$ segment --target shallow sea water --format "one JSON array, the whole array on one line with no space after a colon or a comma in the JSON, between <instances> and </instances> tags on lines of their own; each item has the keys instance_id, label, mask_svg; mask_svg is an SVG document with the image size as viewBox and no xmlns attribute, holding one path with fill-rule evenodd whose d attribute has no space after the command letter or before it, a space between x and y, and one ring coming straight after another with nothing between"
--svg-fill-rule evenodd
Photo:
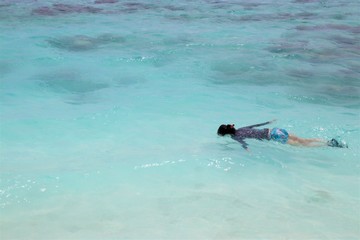
<instances>
[{"instance_id":1,"label":"shallow sea water","mask_svg":"<svg viewBox=\"0 0 360 240\"><path fill-rule=\"evenodd\" d=\"M58 1L2 0L0 4L0 222L0 239L358 239L360 235L360 137L360 47L359 2L302 0L282 1L122 1ZM251 151L245 152L237 142L216 136L217 127L223 123L235 123L237 127L263 122L275 118L279 120L271 127L282 127L301 137L340 138L349 143L349 149L325 148L299 148L266 141L248 140Z\"/></svg>"}]
</instances>

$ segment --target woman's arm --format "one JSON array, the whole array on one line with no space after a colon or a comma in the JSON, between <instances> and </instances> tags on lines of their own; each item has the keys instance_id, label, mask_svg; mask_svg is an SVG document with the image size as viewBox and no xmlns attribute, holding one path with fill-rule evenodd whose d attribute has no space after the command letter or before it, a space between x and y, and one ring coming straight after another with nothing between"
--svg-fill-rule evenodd
<instances>
[{"instance_id":1,"label":"woman's arm","mask_svg":"<svg viewBox=\"0 0 360 240\"><path fill-rule=\"evenodd\" d=\"M244 140L243 138L239 138L235 136L233 137L232 138L240 143L241 143L242 147L246 150L248 150L248 145Z\"/></svg>"},{"instance_id":2,"label":"woman's arm","mask_svg":"<svg viewBox=\"0 0 360 240\"><path fill-rule=\"evenodd\" d=\"M276 121L276 119L273 119L273 120L258 124L247 126L243 128L250 128L263 126L269 124L270 124Z\"/></svg>"}]
</instances>

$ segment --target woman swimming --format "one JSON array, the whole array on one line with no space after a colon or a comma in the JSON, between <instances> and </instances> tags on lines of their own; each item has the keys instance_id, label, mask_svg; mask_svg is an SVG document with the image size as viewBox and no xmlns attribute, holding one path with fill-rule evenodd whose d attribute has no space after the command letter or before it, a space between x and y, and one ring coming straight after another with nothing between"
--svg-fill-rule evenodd
<instances>
[{"instance_id":1,"label":"woman swimming","mask_svg":"<svg viewBox=\"0 0 360 240\"><path fill-rule=\"evenodd\" d=\"M331 139L329 142L323 139L313 138L301 138L289 133L284 129L276 128L271 128L255 129L255 127L260 127L272 123L277 120L273 120L262 123L248 126L236 129L234 124L221 125L218 129L217 134L221 136L229 135L235 140L241 143L244 149L248 150L248 145L245 141L246 138L251 138L261 140L273 140L284 144L288 144L297 146L316 147L326 146L337 147L343 148L348 147L345 143L339 142L335 139Z\"/></svg>"}]
</instances>

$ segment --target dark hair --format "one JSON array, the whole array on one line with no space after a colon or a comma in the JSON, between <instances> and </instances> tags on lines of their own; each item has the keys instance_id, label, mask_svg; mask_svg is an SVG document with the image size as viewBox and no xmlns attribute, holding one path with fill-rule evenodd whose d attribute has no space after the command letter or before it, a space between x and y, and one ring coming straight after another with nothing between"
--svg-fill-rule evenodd
<instances>
[{"instance_id":1,"label":"dark hair","mask_svg":"<svg viewBox=\"0 0 360 240\"><path fill-rule=\"evenodd\" d=\"M217 134L223 136L227 134L235 134L236 130L233 126L234 125L227 124L229 125L222 124L218 129Z\"/></svg>"}]
</instances>

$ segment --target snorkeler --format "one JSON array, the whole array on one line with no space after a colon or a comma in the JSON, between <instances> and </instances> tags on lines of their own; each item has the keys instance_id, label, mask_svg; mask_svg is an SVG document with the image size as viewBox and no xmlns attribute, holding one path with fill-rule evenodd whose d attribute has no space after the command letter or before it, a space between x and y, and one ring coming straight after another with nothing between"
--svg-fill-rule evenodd
<instances>
[{"instance_id":1,"label":"snorkeler","mask_svg":"<svg viewBox=\"0 0 360 240\"><path fill-rule=\"evenodd\" d=\"M244 149L248 150L248 145L245 141L246 138L253 138L259 140L273 140L284 144L288 144L297 146L316 147L326 146L344 148L348 147L346 143L340 142L335 139L331 139L329 142L323 139L312 138L308 139L298 137L294 135L290 134L284 129L276 128L271 128L255 129L255 127L260 127L272 123L277 120L273 120L262 123L248 126L237 129L235 129L234 124L221 125L218 129L217 134L221 136L230 135L232 139L233 139L241 143Z\"/></svg>"}]
</instances>

